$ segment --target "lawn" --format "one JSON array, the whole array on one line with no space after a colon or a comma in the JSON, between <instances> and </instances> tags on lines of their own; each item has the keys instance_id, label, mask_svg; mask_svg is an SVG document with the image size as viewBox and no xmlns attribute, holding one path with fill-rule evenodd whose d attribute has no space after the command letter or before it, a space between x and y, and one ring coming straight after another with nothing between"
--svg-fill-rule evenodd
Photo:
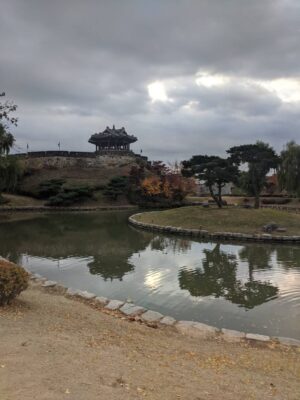
<instances>
[{"instance_id":1,"label":"lawn","mask_svg":"<svg viewBox=\"0 0 300 400\"><path fill-rule=\"evenodd\" d=\"M246 209L234 207L219 209L212 207L206 209L200 206L191 206L161 211L146 212L136 217L138 221L166 226L171 226L194 229L204 229L210 232L228 232L253 233L261 233L263 225L273 222L277 223L280 227L285 227L288 231L283 235L300 235L300 214L294 214L284 211L280 211L272 209Z\"/></svg>"}]
</instances>

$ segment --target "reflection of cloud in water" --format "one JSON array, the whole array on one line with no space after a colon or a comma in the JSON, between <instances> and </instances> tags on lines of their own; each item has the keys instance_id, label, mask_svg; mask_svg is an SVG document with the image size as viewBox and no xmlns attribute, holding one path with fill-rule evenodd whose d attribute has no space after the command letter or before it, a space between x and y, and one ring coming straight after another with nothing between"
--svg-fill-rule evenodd
<instances>
[{"instance_id":1,"label":"reflection of cloud in water","mask_svg":"<svg viewBox=\"0 0 300 400\"><path fill-rule=\"evenodd\" d=\"M153 290L159 288L161 285L161 283L165 274L167 274L170 270L163 271L166 273L164 273L161 271L159 271L149 270L145 276L144 284Z\"/></svg>"}]
</instances>

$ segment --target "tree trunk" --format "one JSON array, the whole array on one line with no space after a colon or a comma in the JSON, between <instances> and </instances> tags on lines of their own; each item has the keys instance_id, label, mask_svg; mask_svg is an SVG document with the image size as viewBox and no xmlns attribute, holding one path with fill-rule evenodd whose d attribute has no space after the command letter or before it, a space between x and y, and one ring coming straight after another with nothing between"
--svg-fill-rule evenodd
<instances>
[{"instance_id":1,"label":"tree trunk","mask_svg":"<svg viewBox=\"0 0 300 400\"><path fill-rule=\"evenodd\" d=\"M218 199L219 203L221 206L221 207L223 206L222 195L222 186L220 183L218 186Z\"/></svg>"},{"instance_id":2,"label":"tree trunk","mask_svg":"<svg viewBox=\"0 0 300 400\"><path fill-rule=\"evenodd\" d=\"M253 190L255 197L255 201L254 208L257 209L260 207L260 189L258 184L256 184L255 173L254 169L252 169L251 174L252 184Z\"/></svg>"},{"instance_id":3,"label":"tree trunk","mask_svg":"<svg viewBox=\"0 0 300 400\"><path fill-rule=\"evenodd\" d=\"M255 209L259 209L260 207L260 198L259 194L256 194L255 197L255 206L254 204Z\"/></svg>"},{"instance_id":4,"label":"tree trunk","mask_svg":"<svg viewBox=\"0 0 300 400\"><path fill-rule=\"evenodd\" d=\"M213 191L212 186L209 186L209 188L210 194L213 199L216 203L219 208L222 208L222 202L220 202L218 196L215 195Z\"/></svg>"}]
</instances>

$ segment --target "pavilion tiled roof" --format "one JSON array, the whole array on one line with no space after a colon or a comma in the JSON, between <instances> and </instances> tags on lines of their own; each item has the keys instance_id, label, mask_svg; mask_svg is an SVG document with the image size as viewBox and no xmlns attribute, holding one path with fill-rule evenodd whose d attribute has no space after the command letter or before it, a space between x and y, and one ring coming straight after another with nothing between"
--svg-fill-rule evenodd
<instances>
[{"instance_id":1,"label":"pavilion tiled roof","mask_svg":"<svg viewBox=\"0 0 300 400\"><path fill-rule=\"evenodd\" d=\"M120 141L128 143L132 143L137 141L136 137L132 135L128 135L124 127L118 129L113 126L113 128L106 127L106 129L102 132L97 133L93 134L89 140L90 143L96 144L103 141L113 140L114 141Z\"/></svg>"}]
</instances>

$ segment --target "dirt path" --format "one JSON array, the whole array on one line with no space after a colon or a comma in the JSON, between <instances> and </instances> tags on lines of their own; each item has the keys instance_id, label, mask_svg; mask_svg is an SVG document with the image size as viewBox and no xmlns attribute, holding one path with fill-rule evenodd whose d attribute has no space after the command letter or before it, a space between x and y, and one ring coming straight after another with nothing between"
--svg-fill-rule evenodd
<instances>
[{"instance_id":1,"label":"dirt path","mask_svg":"<svg viewBox=\"0 0 300 400\"><path fill-rule=\"evenodd\" d=\"M0 400L58 400L62 399L79 400L149 399L170 400L185 399L189 400L218 399L226 400L275 399L300 399L300 353L295 350L284 348L252 348L245 345L186 338L168 327L156 329L108 315L76 300L71 300L61 295L48 293L39 287L31 285L30 289L22 294L13 307L0 309Z\"/></svg>"}]
</instances>

